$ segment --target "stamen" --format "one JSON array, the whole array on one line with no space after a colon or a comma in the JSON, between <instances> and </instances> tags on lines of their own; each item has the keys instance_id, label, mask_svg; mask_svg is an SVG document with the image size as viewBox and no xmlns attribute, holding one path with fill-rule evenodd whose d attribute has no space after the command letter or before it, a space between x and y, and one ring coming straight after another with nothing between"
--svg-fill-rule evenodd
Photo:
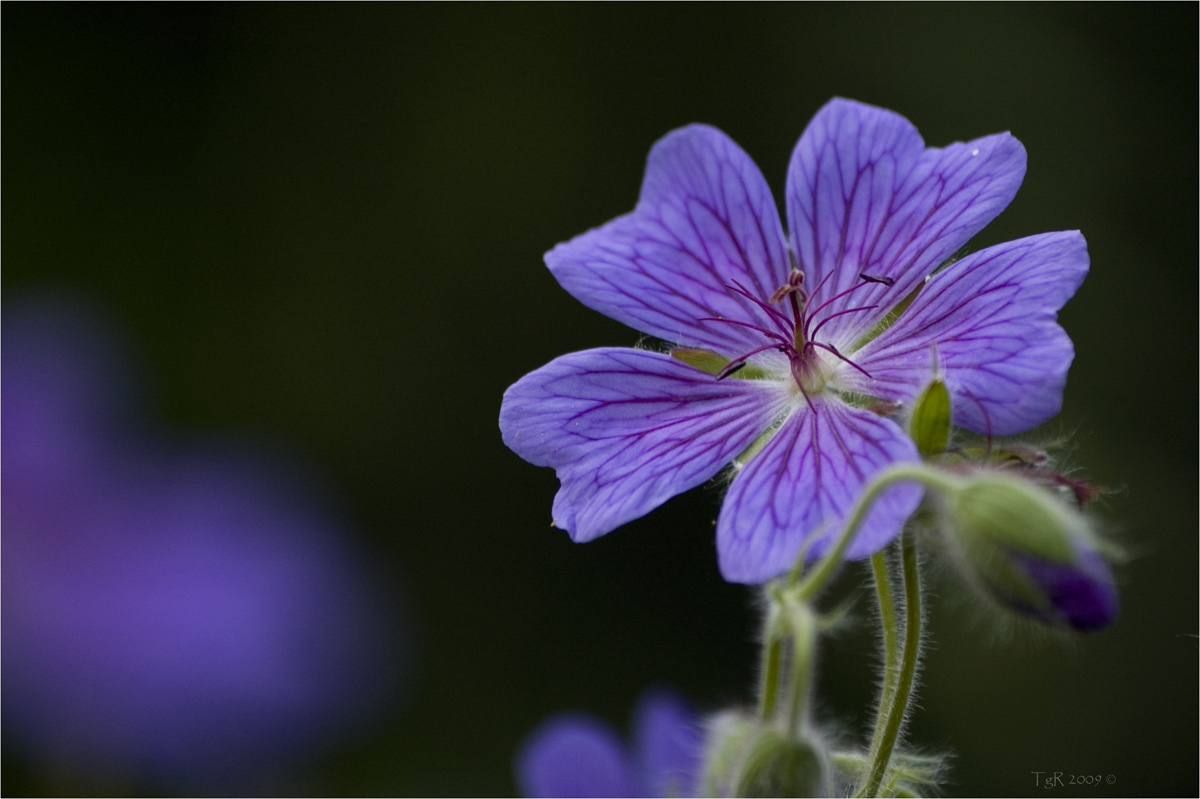
<instances>
[{"instance_id":1,"label":"stamen","mask_svg":"<svg viewBox=\"0 0 1200 799\"><path fill-rule=\"evenodd\" d=\"M805 338L809 340L813 339L820 328L824 323L841 314L861 310L873 309L879 306L864 306L857 308L844 310L831 315L820 322L815 330L809 330L813 322L823 310L833 303L858 289L871 284L882 284L888 286L894 285L894 279L887 277L875 276L859 272L860 282L856 283L825 301L809 312L804 329Z\"/></svg>"},{"instance_id":2,"label":"stamen","mask_svg":"<svg viewBox=\"0 0 1200 799\"><path fill-rule=\"evenodd\" d=\"M819 347L828 351L862 373L866 378L871 378L871 374L853 361L842 354L833 345L823 343L810 341L807 346Z\"/></svg>"},{"instance_id":3,"label":"stamen","mask_svg":"<svg viewBox=\"0 0 1200 799\"><path fill-rule=\"evenodd\" d=\"M769 299L770 303L775 304L779 303L787 296L794 293L803 293L801 287L804 281L804 274L797 269L793 267L789 274L787 282L773 293Z\"/></svg>"},{"instance_id":4,"label":"stamen","mask_svg":"<svg viewBox=\"0 0 1200 799\"><path fill-rule=\"evenodd\" d=\"M833 296L808 313L805 328L805 338L811 340L813 336L810 334L808 329L817 316L826 308L833 303L867 284L866 282L859 282Z\"/></svg>"},{"instance_id":5,"label":"stamen","mask_svg":"<svg viewBox=\"0 0 1200 799\"><path fill-rule=\"evenodd\" d=\"M833 319L839 316L859 311L876 309L879 305L871 305L869 306L862 306L843 310L831 314L821 321L813 331L810 338L815 338L817 334L824 325Z\"/></svg>"},{"instance_id":6,"label":"stamen","mask_svg":"<svg viewBox=\"0 0 1200 799\"><path fill-rule=\"evenodd\" d=\"M831 320L846 314L877 309L878 305L860 306L837 311L818 321L820 312L838 300L866 285L881 283L890 286L894 281L890 278L860 273L860 282L836 294L814 309L806 308L810 297L815 296L832 276L832 271L824 276L811 295L803 289L805 274L793 266L785 284L776 289L766 303L737 280L728 285L729 290L743 298L748 299L766 315L774 329L741 320L718 317L708 317L697 320L723 322L759 332L772 342L754 349L728 362L716 372L716 380L723 380L746 367L749 359L762 352L777 350L786 355L791 363L792 376L811 410L816 411L816 407L804 383L809 376L808 371L818 367L814 361L816 347L825 350L871 379L871 374L840 352L831 344L813 341L814 336ZM793 311L794 321L789 319L774 306L787 298Z\"/></svg>"},{"instance_id":7,"label":"stamen","mask_svg":"<svg viewBox=\"0 0 1200 799\"><path fill-rule=\"evenodd\" d=\"M815 296L819 294L826 284L834 274L836 270L830 270L818 283L809 296Z\"/></svg>"},{"instance_id":8,"label":"stamen","mask_svg":"<svg viewBox=\"0 0 1200 799\"><path fill-rule=\"evenodd\" d=\"M733 291L749 299L765 312L779 327L780 331L784 337L790 338L792 333L792 323L781 313L770 305L765 303L736 281L732 281L732 285Z\"/></svg>"},{"instance_id":9,"label":"stamen","mask_svg":"<svg viewBox=\"0 0 1200 799\"><path fill-rule=\"evenodd\" d=\"M721 380L731 375L746 366L748 359L759 353L774 349L784 351L784 347L776 344L770 344L753 350L742 355L726 364L722 369L717 372L716 379Z\"/></svg>"},{"instance_id":10,"label":"stamen","mask_svg":"<svg viewBox=\"0 0 1200 799\"><path fill-rule=\"evenodd\" d=\"M719 317L703 317L696 321L712 321L723 322L740 326L757 331L770 338L776 339L782 344L790 347L790 341L781 335L753 324L737 320Z\"/></svg>"},{"instance_id":11,"label":"stamen","mask_svg":"<svg viewBox=\"0 0 1200 799\"><path fill-rule=\"evenodd\" d=\"M718 381L722 380L732 375L746 366L746 361L735 361L731 362L717 372L714 378Z\"/></svg>"}]
</instances>

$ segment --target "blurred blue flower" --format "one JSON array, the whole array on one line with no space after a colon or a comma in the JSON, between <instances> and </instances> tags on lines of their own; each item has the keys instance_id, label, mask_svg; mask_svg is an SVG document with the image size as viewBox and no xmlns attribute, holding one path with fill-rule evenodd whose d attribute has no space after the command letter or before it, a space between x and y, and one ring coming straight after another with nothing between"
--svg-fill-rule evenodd
<instances>
[{"instance_id":1,"label":"blurred blue flower","mask_svg":"<svg viewBox=\"0 0 1200 799\"><path fill-rule=\"evenodd\" d=\"M701 760L702 737L697 717L675 692L660 689L646 692L635 711L632 746L626 746L610 726L586 713L564 713L548 719L525 740L518 754L516 768L520 791L526 797L662 797L691 795L697 781Z\"/></svg>"},{"instance_id":2,"label":"blurred blue flower","mask_svg":"<svg viewBox=\"0 0 1200 799\"><path fill-rule=\"evenodd\" d=\"M46 766L151 783L241 787L344 733L391 693L396 674L394 619L384 618L384 603L336 520L317 503L318 493L282 461L235 442L170 445L138 431L130 379L119 348L95 315L78 306L40 300L5 309L2 340L3 446L2 480L3 718L6 739Z\"/></svg>"}]
</instances>

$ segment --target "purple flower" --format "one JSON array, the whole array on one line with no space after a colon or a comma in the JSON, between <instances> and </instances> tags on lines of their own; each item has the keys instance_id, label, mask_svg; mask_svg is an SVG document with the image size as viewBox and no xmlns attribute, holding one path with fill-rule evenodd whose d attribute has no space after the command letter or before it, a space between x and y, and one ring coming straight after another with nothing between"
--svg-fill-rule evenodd
<instances>
[{"instance_id":1,"label":"purple flower","mask_svg":"<svg viewBox=\"0 0 1200 799\"><path fill-rule=\"evenodd\" d=\"M3 332L3 714L6 739L46 767L106 774L109 779L201 786L240 793L292 757L313 751L386 699L393 677L390 626L357 556L312 490L283 463L240 444L167 446L127 423L131 394L117 348L94 316L75 307L43 302L5 308Z\"/></svg>"},{"instance_id":2,"label":"purple flower","mask_svg":"<svg viewBox=\"0 0 1200 799\"><path fill-rule=\"evenodd\" d=\"M595 310L677 346L671 353L605 347L563 356L521 379L506 392L499 422L506 443L529 462L555 468L562 483L553 506L553 521L579 542L594 539L712 477L736 458L736 471L717 521L717 541L721 573L732 582L759 583L789 570L803 550L810 560L825 552L862 485L887 464L918 458L913 442L889 415L914 398L929 377L934 349L954 401L954 423L975 431L1006 435L1037 425L1057 413L1073 349L1055 314L1080 284L1089 265L1084 240L1077 231L1045 234L987 248L937 270L1011 201L1025 175L1025 149L1009 133L940 148L926 148L915 127L896 113L836 98L817 114L797 144L789 165L785 201L791 236L786 236L767 183L749 157L719 130L697 124L672 132L653 146L636 210L551 250L545 261L564 289ZM899 486L882 495L846 555L863 558L890 542L921 499L920 488Z\"/></svg>"},{"instance_id":3,"label":"purple flower","mask_svg":"<svg viewBox=\"0 0 1200 799\"><path fill-rule=\"evenodd\" d=\"M949 513L943 529L947 551L960 564L968 580L1009 609L1048 624L1062 624L1085 632L1108 627L1117 617L1119 603L1112 572L1101 555L1101 545L1088 526L1085 516L1063 502L1065 487L1053 492L1040 485L1044 478L1039 469L1005 472L980 470L951 492L943 506Z\"/></svg>"},{"instance_id":4,"label":"purple flower","mask_svg":"<svg viewBox=\"0 0 1200 799\"><path fill-rule=\"evenodd\" d=\"M1111 625L1118 615L1119 601L1111 569L1098 552L1085 542L1076 541L1073 563L1056 563L1032 557L1024 553L1007 552L1013 563L1035 589L1040 601L1031 603L1024 595L1007 593L1002 585L989 584L988 588L1003 602L1014 610L1048 624L1063 624L1084 632L1096 631Z\"/></svg>"},{"instance_id":5,"label":"purple flower","mask_svg":"<svg viewBox=\"0 0 1200 799\"><path fill-rule=\"evenodd\" d=\"M516 768L520 792L526 797L660 797L692 795L699 771L702 740L696 718L683 700L671 691L658 690L645 693L635 712L633 747L626 747L609 725L589 715L577 713L560 714L546 721L525 740L518 754Z\"/></svg>"}]
</instances>

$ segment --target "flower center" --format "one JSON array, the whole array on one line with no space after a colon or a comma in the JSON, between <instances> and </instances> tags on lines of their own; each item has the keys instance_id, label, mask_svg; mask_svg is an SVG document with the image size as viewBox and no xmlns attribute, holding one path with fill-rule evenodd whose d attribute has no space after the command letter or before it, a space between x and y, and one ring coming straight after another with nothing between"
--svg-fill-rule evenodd
<instances>
[{"instance_id":1,"label":"flower center","mask_svg":"<svg viewBox=\"0 0 1200 799\"><path fill-rule=\"evenodd\" d=\"M786 283L773 292L768 301L764 302L735 280L729 290L753 301L769 318L773 325L766 327L731 319L713 318L704 321L723 321L759 331L771 342L734 358L717 373L717 379L724 379L744 367L750 358L765 351L778 350L789 357L791 373L799 389L806 399L823 390L833 377L834 369L819 350L823 350L861 372L869 378L870 374L839 351L831 342L817 340L817 336L826 323L839 316L876 309L877 305L853 307L825 313L835 302L862 287L877 283L892 285L892 278L859 274L860 280L849 288L814 306L803 286L805 275L793 267ZM776 306L787 300L791 310L791 318ZM831 272L816 289L819 290Z\"/></svg>"},{"instance_id":2,"label":"flower center","mask_svg":"<svg viewBox=\"0 0 1200 799\"><path fill-rule=\"evenodd\" d=\"M807 397L821 392L833 376L833 369L825 361L813 346L807 346L797 354L789 354L792 375L797 385Z\"/></svg>"}]
</instances>

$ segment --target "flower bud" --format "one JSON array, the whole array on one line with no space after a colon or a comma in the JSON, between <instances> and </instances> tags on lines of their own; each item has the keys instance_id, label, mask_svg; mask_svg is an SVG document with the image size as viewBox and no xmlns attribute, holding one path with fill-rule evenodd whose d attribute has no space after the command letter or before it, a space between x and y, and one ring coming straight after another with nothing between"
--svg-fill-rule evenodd
<instances>
[{"instance_id":1,"label":"flower bud","mask_svg":"<svg viewBox=\"0 0 1200 799\"><path fill-rule=\"evenodd\" d=\"M744 755L758 731L760 722L756 716L747 712L732 710L717 714L708 720L708 733L704 756L703 795L712 796L732 796L737 773Z\"/></svg>"},{"instance_id":2,"label":"flower bud","mask_svg":"<svg viewBox=\"0 0 1200 799\"><path fill-rule=\"evenodd\" d=\"M1114 621L1119 605L1111 572L1099 554L1082 516L1066 508L1047 492L1024 480L998 475L983 475L967 480L949 499L953 541L973 580L1009 609L1050 624L1065 624L1079 630L1097 630Z\"/></svg>"},{"instance_id":3,"label":"flower bud","mask_svg":"<svg viewBox=\"0 0 1200 799\"><path fill-rule=\"evenodd\" d=\"M830 794L829 773L826 755L821 747L810 740L798 740L777 729L768 728L763 730L749 748L738 779L736 795L749 797L808 796L825 796Z\"/></svg>"},{"instance_id":4,"label":"flower bud","mask_svg":"<svg viewBox=\"0 0 1200 799\"><path fill-rule=\"evenodd\" d=\"M909 422L909 432L923 459L943 453L948 443L951 426L951 407L950 396L945 383L938 377L928 383L913 404L913 410Z\"/></svg>"},{"instance_id":5,"label":"flower bud","mask_svg":"<svg viewBox=\"0 0 1200 799\"><path fill-rule=\"evenodd\" d=\"M809 733L790 735L776 723L762 721L756 714L735 709L710 718L708 740L704 760L706 764L702 795L757 797L784 796L829 796L832 789L829 757L820 741Z\"/></svg>"}]
</instances>

